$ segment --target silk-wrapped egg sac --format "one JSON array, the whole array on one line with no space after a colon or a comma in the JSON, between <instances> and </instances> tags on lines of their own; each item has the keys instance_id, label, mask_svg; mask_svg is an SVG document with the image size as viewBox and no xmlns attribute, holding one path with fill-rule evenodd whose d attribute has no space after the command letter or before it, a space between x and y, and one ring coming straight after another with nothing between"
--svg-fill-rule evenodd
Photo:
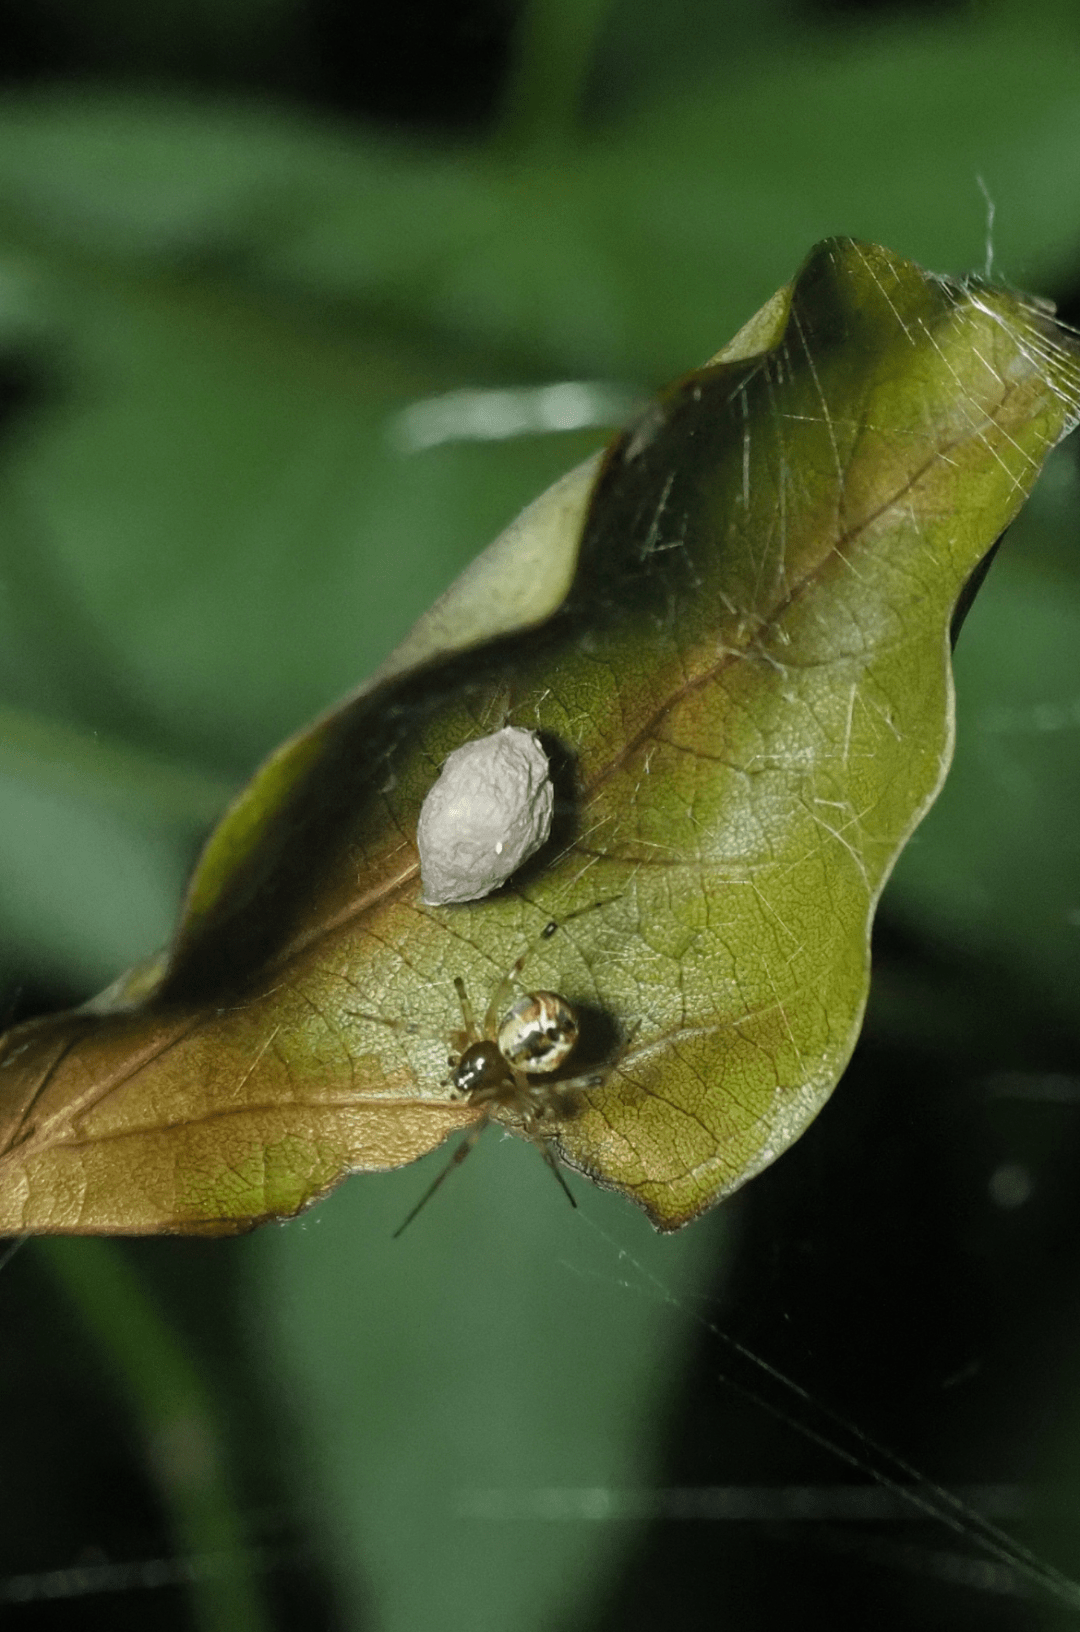
<instances>
[{"instance_id":1,"label":"silk-wrapped egg sac","mask_svg":"<svg viewBox=\"0 0 1080 1632\"><path fill-rule=\"evenodd\" d=\"M547 757L535 732L509 726L462 746L448 756L421 809L417 832L423 901L432 906L478 901L500 886L549 838L554 800Z\"/></svg>"}]
</instances>

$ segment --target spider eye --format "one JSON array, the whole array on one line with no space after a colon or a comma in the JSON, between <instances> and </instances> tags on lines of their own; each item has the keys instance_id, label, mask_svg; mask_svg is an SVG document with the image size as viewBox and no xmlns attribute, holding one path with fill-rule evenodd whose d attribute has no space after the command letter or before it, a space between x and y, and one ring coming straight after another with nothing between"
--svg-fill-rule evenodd
<instances>
[{"instance_id":1,"label":"spider eye","mask_svg":"<svg viewBox=\"0 0 1080 1632\"><path fill-rule=\"evenodd\" d=\"M578 1038L578 1022L572 1006L557 993L537 992L521 997L515 1002L501 1022L497 1038L499 1051L509 1064L528 1073L545 1074L556 1071L569 1056Z\"/></svg>"}]
</instances>

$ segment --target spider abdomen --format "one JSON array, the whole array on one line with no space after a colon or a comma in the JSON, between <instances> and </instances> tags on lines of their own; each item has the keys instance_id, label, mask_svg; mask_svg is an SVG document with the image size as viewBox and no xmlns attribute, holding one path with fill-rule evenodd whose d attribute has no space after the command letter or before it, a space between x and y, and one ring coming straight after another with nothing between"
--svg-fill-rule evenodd
<instances>
[{"instance_id":1,"label":"spider abdomen","mask_svg":"<svg viewBox=\"0 0 1080 1632\"><path fill-rule=\"evenodd\" d=\"M497 1043L499 1052L510 1066L527 1073L546 1074L558 1070L571 1053L578 1039L578 1021L572 1006L556 992L542 991L523 995L513 1004L499 1025Z\"/></svg>"}]
</instances>

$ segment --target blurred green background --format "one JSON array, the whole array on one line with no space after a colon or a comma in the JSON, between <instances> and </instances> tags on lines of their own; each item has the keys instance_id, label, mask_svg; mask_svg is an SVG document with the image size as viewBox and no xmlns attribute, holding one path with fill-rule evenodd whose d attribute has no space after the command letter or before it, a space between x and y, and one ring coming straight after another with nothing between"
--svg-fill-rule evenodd
<instances>
[{"instance_id":1,"label":"blurred green background","mask_svg":"<svg viewBox=\"0 0 1080 1632\"><path fill-rule=\"evenodd\" d=\"M829 233L874 239L938 271L984 270L990 198L994 273L1080 319L1080 7L1065 0L912 6L815 0L357 0L6 0L0 68L0 978L9 1020L82 999L169 937L186 872L223 802L278 740L368 674L458 570L539 490L602 442L641 395L713 353ZM0 1279L0 1606L12 1627L314 1632L780 1627L814 1601L833 1628L1047 1628L1076 1618L1006 1562L985 1566L971 1536L829 1494L871 1476L806 1439L801 1425L873 1457L859 1430L1020 1528L1036 1555L1080 1573L1080 1202L1080 494L1074 445L1059 448L975 603L957 652L959 751L949 787L898 867L882 912L868 1032L838 1093L803 1141L732 1204L667 1240L622 1202L580 1183L574 1215L528 1147L491 1135L399 1243L388 1238L442 1159L352 1182L303 1219L235 1242L35 1242L13 1254ZM731 1351L727 1332L809 1391L795 1399ZM800 1517L786 1517L775 1493L804 1488Z\"/></svg>"}]
</instances>

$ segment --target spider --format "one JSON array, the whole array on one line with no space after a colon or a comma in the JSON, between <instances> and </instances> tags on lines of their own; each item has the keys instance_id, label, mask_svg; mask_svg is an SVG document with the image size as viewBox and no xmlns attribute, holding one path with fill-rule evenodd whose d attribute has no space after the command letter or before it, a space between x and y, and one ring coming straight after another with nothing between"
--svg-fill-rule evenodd
<instances>
[{"instance_id":1,"label":"spider","mask_svg":"<svg viewBox=\"0 0 1080 1632\"><path fill-rule=\"evenodd\" d=\"M549 1079L568 1061L579 1039L580 1023L572 1003L556 992L544 990L523 993L510 1002L526 960L536 945L555 934L560 925L551 920L500 981L491 998L482 1026L478 1025L461 976L454 979L464 1027L451 1038L456 1052L449 1058L451 1089L484 1113L468 1131L438 1175L393 1235L399 1237L453 1170L467 1157L499 1108L509 1112L539 1152L574 1208L577 1204L563 1176L543 1128L544 1119L567 1109L569 1095L578 1088L598 1086L603 1077L596 1074L555 1082Z\"/></svg>"}]
</instances>

